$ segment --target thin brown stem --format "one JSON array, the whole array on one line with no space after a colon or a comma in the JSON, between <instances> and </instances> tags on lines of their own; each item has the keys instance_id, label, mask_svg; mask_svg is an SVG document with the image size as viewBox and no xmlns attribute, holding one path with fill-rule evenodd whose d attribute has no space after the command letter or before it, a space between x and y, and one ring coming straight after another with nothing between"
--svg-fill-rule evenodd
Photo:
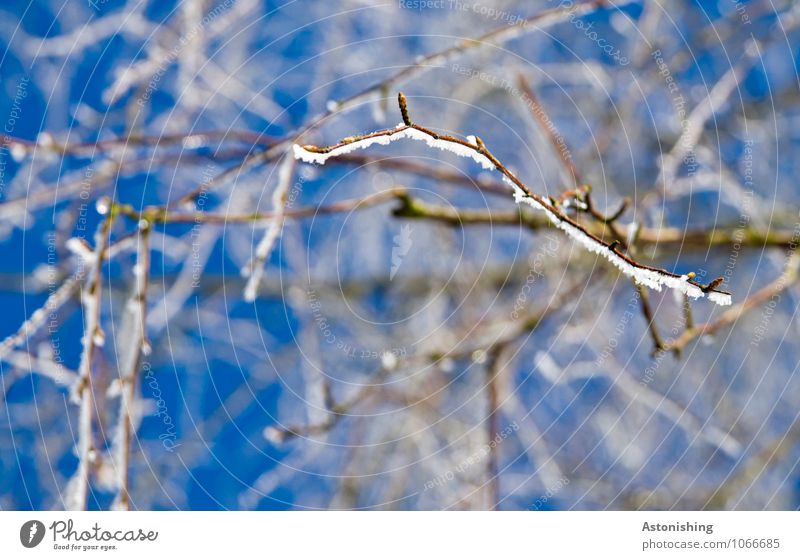
<instances>
[{"instance_id":1,"label":"thin brown stem","mask_svg":"<svg viewBox=\"0 0 800 560\"><path fill-rule=\"evenodd\" d=\"M642 313L645 319L654 344L654 353L661 351L664 347L664 342L658 330L649 300L649 294L642 286L634 284L639 296Z\"/></svg>"},{"instance_id":2,"label":"thin brown stem","mask_svg":"<svg viewBox=\"0 0 800 560\"><path fill-rule=\"evenodd\" d=\"M120 214L135 220L145 219L155 224L200 223L211 224L252 224L262 222L269 222L278 216L278 212L230 213L206 212L186 212L170 211L158 206L146 208L139 211L128 205L116 205ZM404 186L396 186L386 190L361 197L348 199L321 206L309 206L283 210L282 217L289 219L302 218L364 210L399 198L407 192Z\"/></svg>"},{"instance_id":3,"label":"thin brown stem","mask_svg":"<svg viewBox=\"0 0 800 560\"><path fill-rule=\"evenodd\" d=\"M706 249L712 246L728 246L737 244L743 247L761 249L765 247L786 248L792 243L793 231L776 228L773 223L770 232L751 228L743 230L737 227L717 228L711 231L702 230L688 231L678 228L654 228L643 226L635 228L637 245L645 247L652 246L664 248L676 245L684 249ZM394 211L395 216L414 219L428 219L454 225L460 225L525 226L534 231L553 226L545 217L525 210L515 210L511 211L494 209L483 210L462 209L432 204L409 196L401 198L403 204ZM583 225L596 236L603 236L603 224L596 221ZM622 243L634 229L633 225L617 224Z\"/></svg>"}]
</instances>

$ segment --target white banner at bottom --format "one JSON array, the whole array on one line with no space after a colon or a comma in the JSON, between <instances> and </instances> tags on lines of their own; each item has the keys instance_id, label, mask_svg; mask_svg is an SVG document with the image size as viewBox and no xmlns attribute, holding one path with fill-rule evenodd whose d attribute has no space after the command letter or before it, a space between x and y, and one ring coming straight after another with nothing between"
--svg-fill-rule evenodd
<instances>
[{"instance_id":1,"label":"white banner at bottom","mask_svg":"<svg viewBox=\"0 0 800 560\"><path fill-rule=\"evenodd\" d=\"M719 558L800 559L800 512L321 512L0 512L0 559L73 558L141 559L193 554L203 557L249 558L253 557L346 559L489 558L496 559L536 558L545 555L585 555L620 558Z\"/></svg>"}]
</instances>

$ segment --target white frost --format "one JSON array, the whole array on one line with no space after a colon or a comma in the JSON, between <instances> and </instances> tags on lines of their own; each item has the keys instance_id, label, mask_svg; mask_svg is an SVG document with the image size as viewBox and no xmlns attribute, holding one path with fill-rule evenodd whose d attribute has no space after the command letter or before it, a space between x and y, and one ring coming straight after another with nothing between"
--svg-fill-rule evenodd
<instances>
[{"instance_id":1,"label":"white frost","mask_svg":"<svg viewBox=\"0 0 800 560\"><path fill-rule=\"evenodd\" d=\"M20 162L24 160L27 155L28 151L25 145L18 143L11 143L11 148L10 152L13 160L16 162Z\"/></svg>"},{"instance_id":2,"label":"white frost","mask_svg":"<svg viewBox=\"0 0 800 560\"><path fill-rule=\"evenodd\" d=\"M268 441L273 444L280 444L286 441L286 433L272 426L269 426L264 429L262 433L264 438Z\"/></svg>"},{"instance_id":3,"label":"white frost","mask_svg":"<svg viewBox=\"0 0 800 560\"><path fill-rule=\"evenodd\" d=\"M487 170L494 170L495 166L487 157L479 153L473 148L454 142L435 138L419 130L400 124L395 132L368 137L341 145L325 153L312 152L297 144L293 145L293 153L295 158L308 163L324 165L329 158L344 155L360 149L365 149L375 144L382 145L387 145L396 140L406 138L423 141L430 147L451 152L461 157L472 159Z\"/></svg>"},{"instance_id":4,"label":"white frost","mask_svg":"<svg viewBox=\"0 0 800 560\"><path fill-rule=\"evenodd\" d=\"M390 371L396 368L398 363L397 357L394 353L389 351L384 351L381 356L381 363L384 370Z\"/></svg>"},{"instance_id":5,"label":"white frost","mask_svg":"<svg viewBox=\"0 0 800 560\"><path fill-rule=\"evenodd\" d=\"M640 228L640 224L635 221L630 224L628 229L627 240L627 244L630 245L633 243L637 236Z\"/></svg>"},{"instance_id":6,"label":"white frost","mask_svg":"<svg viewBox=\"0 0 800 560\"><path fill-rule=\"evenodd\" d=\"M65 245L68 250L82 259L85 263L90 264L94 263L96 260L96 256L93 250L86 242L86 241L80 238L73 237L73 238L68 239Z\"/></svg>"},{"instance_id":7,"label":"white frost","mask_svg":"<svg viewBox=\"0 0 800 560\"><path fill-rule=\"evenodd\" d=\"M712 291L707 293L708 299L718 305L725 306L731 306L732 300L730 295Z\"/></svg>"}]
</instances>

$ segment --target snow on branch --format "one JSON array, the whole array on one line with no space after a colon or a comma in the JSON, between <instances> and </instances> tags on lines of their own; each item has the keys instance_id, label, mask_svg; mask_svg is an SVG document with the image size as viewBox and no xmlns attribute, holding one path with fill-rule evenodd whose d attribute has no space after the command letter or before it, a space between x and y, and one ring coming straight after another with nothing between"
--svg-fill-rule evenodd
<instances>
[{"instance_id":1,"label":"snow on branch","mask_svg":"<svg viewBox=\"0 0 800 560\"><path fill-rule=\"evenodd\" d=\"M473 159L485 169L490 170L496 169L492 161L466 142L454 138L444 137L439 137L431 132L416 125L408 125L401 123L394 129L390 129L358 137L349 137L344 139L336 145L326 148L319 148L312 146L300 146L296 144L293 147L295 158L305 162L323 165L328 159L347 154L360 149L366 149L375 144L386 145L398 139L405 138L424 141L431 147L452 152L461 157L467 157Z\"/></svg>"},{"instance_id":2,"label":"snow on branch","mask_svg":"<svg viewBox=\"0 0 800 560\"><path fill-rule=\"evenodd\" d=\"M556 204L533 192L502 164L486 147L478 136L469 136L467 141L451 136L439 134L412 122L408 115L405 97L401 92L398 96L403 121L394 128L374 132L370 134L345 138L335 145L323 147L311 145L293 145L294 157L308 163L323 165L328 159L368 148L375 144L387 145L396 140L407 138L426 142L429 147L452 152L461 157L470 158L487 170L498 170L502 175L504 181L512 187L517 204L524 203L545 213L552 224L563 231L586 249L603 257L638 284L660 292L665 287L675 289L689 297L695 299L705 296L715 304L724 306L731 305L731 294L716 288L723 282L721 278L704 285L694 280L695 275L691 272L681 275L642 264L619 251L617 242L606 243L563 212Z\"/></svg>"}]
</instances>

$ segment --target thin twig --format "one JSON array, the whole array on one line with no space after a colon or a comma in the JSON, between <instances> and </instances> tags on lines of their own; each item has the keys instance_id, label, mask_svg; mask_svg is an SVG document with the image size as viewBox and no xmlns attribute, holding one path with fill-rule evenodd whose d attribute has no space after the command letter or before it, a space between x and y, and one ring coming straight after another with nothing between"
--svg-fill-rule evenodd
<instances>
[{"instance_id":1,"label":"thin twig","mask_svg":"<svg viewBox=\"0 0 800 560\"><path fill-rule=\"evenodd\" d=\"M528 97L531 102L529 106L532 115L557 154L567 174L571 179L572 184L570 188L575 188L581 184L581 179L578 170L573 161L568 147L564 138L559 132L555 124L549 116L541 102L540 102L533 89L521 73L518 76L518 84L524 95Z\"/></svg>"},{"instance_id":2,"label":"thin twig","mask_svg":"<svg viewBox=\"0 0 800 560\"><path fill-rule=\"evenodd\" d=\"M84 309L84 323L83 346L78 372L79 380L74 392L74 397L80 404L78 427L78 438L77 447L79 463L76 471L69 483L64 501L65 508L69 510L83 510L87 508L90 472L95 460L96 452L93 441L93 427L95 412L94 391L92 377L94 354L104 343L104 336L100 323L100 312L102 293L102 275L103 259L114 215L110 211L102 221L95 236L95 246L93 262L85 264L91 266L81 298Z\"/></svg>"},{"instance_id":3,"label":"thin twig","mask_svg":"<svg viewBox=\"0 0 800 560\"><path fill-rule=\"evenodd\" d=\"M645 319L654 344L654 353L663 350L664 346L664 342L658 330L649 300L649 294L641 285L634 285L639 295L639 298L643 315Z\"/></svg>"},{"instance_id":4,"label":"thin twig","mask_svg":"<svg viewBox=\"0 0 800 560\"><path fill-rule=\"evenodd\" d=\"M690 330L694 328L694 320L692 307L690 302L687 296L684 296L682 305L684 317L685 330Z\"/></svg>"},{"instance_id":5,"label":"thin twig","mask_svg":"<svg viewBox=\"0 0 800 560\"><path fill-rule=\"evenodd\" d=\"M387 78L368 88L349 97L334 102L326 112L312 120L311 124L307 126L307 130L311 130L334 113L354 106L370 96L390 91L417 76L471 50L496 43L501 44L518 37L522 34L543 29L566 19L578 17L589 13L605 5L607 0L589 0L581 3L558 6L541 12L512 25L502 25L477 37L464 39L450 47L423 57ZM629 1L623 1L620 5L629 3Z\"/></svg>"},{"instance_id":6,"label":"thin twig","mask_svg":"<svg viewBox=\"0 0 800 560\"><path fill-rule=\"evenodd\" d=\"M272 200L273 216L261 240L257 245L254 256L245 268L245 274L248 278L244 292L244 301L251 302L256 299L259 286L264 270L265 265L279 237L284 224L286 204L295 169L294 159L287 155L278 170L278 181L273 193Z\"/></svg>"},{"instance_id":7,"label":"thin twig","mask_svg":"<svg viewBox=\"0 0 800 560\"><path fill-rule=\"evenodd\" d=\"M160 207L149 207L139 212L129 205L118 205L119 213L134 220L146 219L154 224L187 223L222 224L255 224L272 221L278 216L278 212L232 213L206 212L172 212L164 210ZM383 191L369 194L363 197L347 199L322 206L308 206L296 208L287 208L280 213L284 219L301 218L363 210L397 199L404 195L407 191L403 186L396 186Z\"/></svg>"},{"instance_id":8,"label":"thin twig","mask_svg":"<svg viewBox=\"0 0 800 560\"><path fill-rule=\"evenodd\" d=\"M57 289L53 291L42 306L31 314L29 318L24 322L16 332L4 339L0 345L0 359L4 359L13 349L27 340L46 324L50 315L54 313L70 300L80 286L85 274L85 267L80 267L74 274L66 279Z\"/></svg>"},{"instance_id":9,"label":"thin twig","mask_svg":"<svg viewBox=\"0 0 800 560\"><path fill-rule=\"evenodd\" d=\"M10 351L3 355L0 359L8 363L15 368L24 372L31 373L37 373L50 379L59 386L70 389L74 386L78 379L77 373L67 368L60 362L34 355L21 351Z\"/></svg>"},{"instance_id":10,"label":"thin twig","mask_svg":"<svg viewBox=\"0 0 800 560\"><path fill-rule=\"evenodd\" d=\"M35 149L57 154L78 156L85 155L94 155L98 153L121 148L140 147L148 147L159 148L171 146L175 144L192 145L201 145L213 140L242 142L246 144L268 147L275 142L275 138L247 130L205 130L161 135L136 135L118 136L91 141L85 141L66 143L61 143L55 140L46 145L36 141L10 136L0 136L0 146L10 146L19 145L31 152Z\"/></svg>"}]
</instances>

